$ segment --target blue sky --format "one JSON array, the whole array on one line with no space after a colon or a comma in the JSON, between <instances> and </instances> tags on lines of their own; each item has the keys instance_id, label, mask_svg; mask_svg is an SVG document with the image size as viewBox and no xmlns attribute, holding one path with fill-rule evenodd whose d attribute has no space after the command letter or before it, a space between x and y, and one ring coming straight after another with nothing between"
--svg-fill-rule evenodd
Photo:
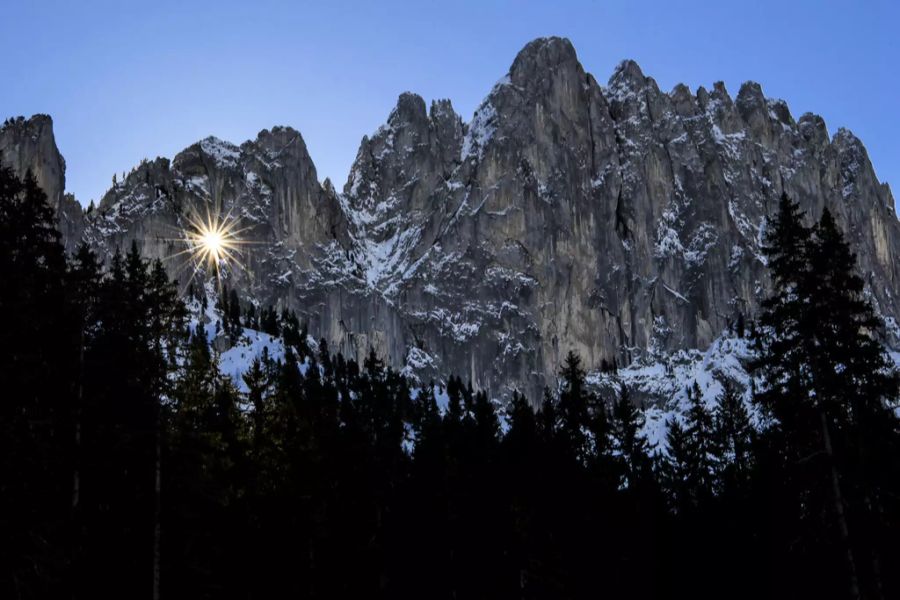
<instances>
[{"instance_id":1,"label":"blue sky","mask_svg":"<svg viewBox=\"0 0 900 600\"><path fill-rule=\"evenodd\" d=\"M128 171L144 157L170 156L209 134L238 143L275 124L291 125L302 132L322 180L328 175L342 188L361 137L383 123L401 91L411 90L430 100L448 97L466 120L525 43L538 36L557 35L570 37L585 68L604 83L620 59L632 58L667 91L680 81L694 88L723 79L733 96L746 79L759 80L766 95L787 99L795 118L807 110L823 115L832 134L841 126L850 128L865 142L879 177L900 191L900 44L897 40L900 3L887 1L758 1L479 2L300 2L250 1L56 2L23 0L3 3L0 29L0 117L46 113L53 115L57 142L67 161L67 187L84 203L102 196L114 172Z\"/></svg>"}]
</instances>

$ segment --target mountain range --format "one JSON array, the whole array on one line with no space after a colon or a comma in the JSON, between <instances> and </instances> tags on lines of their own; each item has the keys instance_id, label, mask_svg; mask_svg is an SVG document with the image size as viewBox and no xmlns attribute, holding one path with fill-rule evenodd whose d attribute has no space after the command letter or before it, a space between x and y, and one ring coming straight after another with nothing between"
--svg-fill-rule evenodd
<instances>
[{"instance_id":1,"label":"mountain range","mask_svg":"<svg viewBox=\"0 0 900 600\"><path fill-rule=\"evenodd\" d=\"M759 84L747 81L733 98L721 83L694 91L681 84L666 93L632 61L622 61L604 86L582 67L569 40L545 37L528 43L466 123L447 99L427 103L415 93L402 93L384 125L363 140L343 189L320 180L300 132L288 127L272 127L238 146L209 136L172 157L144 161L109 189L89 214L65 190L65 163L56 146L49 116L9 119L0 130L0 160L21 174L30 168L58 211L63 241L70 251L83 239L104 258L136 241L144 256L162 259L185 290L194 270L175 254L185 249L179 238L193 214L229 214L241 228L240 264L225 265L220 277L245 303L294 309L313 337L326 339L331 349L360 359L372 348L390 364L425 381L456 373L499 398L515 386L537 400L569 351L577 351L592 372L690 351L720 350L723 333L740 320L752 320L769 286L761 245L767 221L783 192L799 203L812 221L827 207L850 240L871 301L885 321L888 345L900 348L896 318L900 309L900 228L890 187L878 180L862 142L844 128L831 135L821 117L808 113L795 119L784 101L765 97Z\"/></svg>"}]
</instances>

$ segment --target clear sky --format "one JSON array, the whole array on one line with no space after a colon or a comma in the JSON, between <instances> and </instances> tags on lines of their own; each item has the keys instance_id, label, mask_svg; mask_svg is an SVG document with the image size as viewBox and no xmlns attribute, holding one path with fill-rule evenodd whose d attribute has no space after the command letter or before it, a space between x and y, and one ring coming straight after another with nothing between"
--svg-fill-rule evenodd
<instances>
[{"instance_id":1,"label":"clear sky","mask_svg":"<svg viewBox=\"0 0 900 600\"><path fill-rule=\"evenodd\" d=\"M4 0L0 6L0 117L41 113L53 115L57 142L67 162L67 187L84 204L103 195L114 172L128 171L144 157L170 156L209 134L238 143L275 124L290 125L302 132L322 180L328 175L342 188L362 136L382 125L401 91L416 91L426 99L449 98L467 121L480 101L507 70L520 47L537 36L560 35L571 39L585 68L603 84L621 58L632 58L667 91L680 81L694 88L722 79L733 96L746 79L759 80L766 95L787 99L795 118L808 110L823 115L832 134L841 126L850 128L865 142L879 177L893 184L895 196L900 195L900 2L889 0L824 1L798 0L641 1L465 2L330 1L317 3L246 0L129 2Z\"/></svg>"}]
</instances>

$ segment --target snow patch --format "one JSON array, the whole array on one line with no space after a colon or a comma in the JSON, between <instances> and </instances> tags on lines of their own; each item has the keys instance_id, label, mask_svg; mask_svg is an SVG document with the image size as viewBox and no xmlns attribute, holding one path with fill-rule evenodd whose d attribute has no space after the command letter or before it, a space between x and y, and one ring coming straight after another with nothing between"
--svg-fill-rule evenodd
<instances>
[{"instance_id":1,"label":"snow patch","mask_svg":"<svg viewBox=\"0 0 900 600\"><path fill-rule=\"evenodd\" d=\"M219 139L213 136L210 136L200 141L201 151L207 155L213 158L217 165L221 167L233 167L237 165L240 158L240 148L234 144Z\"/></svg>"},{"instance_id":2,"label":"snow patch","mask_svg":"<svg viewBox=\"0 0 900 600\"><path fill-rule=\"evenodd\" d=\"M262 357L265 350L273 360L283 360L285 351L282 340L260 331L244 328L238 342L233 346L219 355L218 365L220 373L231 378L238 390L244 393L249 391L242 377L249 369L254 360ZM207 327L208 331L212 328Z\"/></svg>"},{"instance_id":3,"label":"snow patch","mask_svg":"<svg viewBox=\"0 0 900 600\"><path fill-rule=\"evenodd\" d=\"M470 124L462 145L461 156L461 162L471 157L481 160L484 150L496 132L498 115L495 108L488 99L483 102L476 112Z\"/></svg>"}]
</instances>

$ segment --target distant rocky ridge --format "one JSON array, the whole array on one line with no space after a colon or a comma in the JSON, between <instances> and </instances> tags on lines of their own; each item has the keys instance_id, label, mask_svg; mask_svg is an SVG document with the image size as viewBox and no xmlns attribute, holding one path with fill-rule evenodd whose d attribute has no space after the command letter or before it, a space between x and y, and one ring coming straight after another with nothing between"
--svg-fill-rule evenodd
<instances>
[{"instance_id":1,"label":"distant rocky ridge","mask_svg":"<svg viewBox=\"0 0 900 600\"><path fill-rule=\"evenodd\" d=\"M783 101L766 98L758 84L746 82L733 100L721 82L693 93L683 84L666 93L632 61L621 62L604 88L582 68L568 39L544 38L528 43L466 124L446 99L427 104L416 94L403 93L384 126L363 139L343 192L319 180L299 131L277 126L238 146L209 137L169 159L143 162L107 192L96 211L83 217L71 196L64 195L64 163L54 145L49 117L9 121L0 132L2 158L20 172L31 167L59 211L68 249L84 238L104 256L136 239L146 256L166 258L182 248L172 239L190 211L231 210L245 228L244 269L233 269L224 276L246 301L292 307L333 350L358 357L372 347L395 366L426 379L456 373L500 397L514 384L536 398L569 350L576 350L593 370L605 363L626 364L646 354L707 347L741 314L752 317L768 284L759 246L766 218L784 190L815 218L828 206L857 250L860 270L879 313L891 319L900 313L900 228L889 186L878 182L862 142L844 128L830 138L822 118L808 113L795 120ZM190 273L170 259L171 272L185 283Z\"/></svg>"}]
</instances>

